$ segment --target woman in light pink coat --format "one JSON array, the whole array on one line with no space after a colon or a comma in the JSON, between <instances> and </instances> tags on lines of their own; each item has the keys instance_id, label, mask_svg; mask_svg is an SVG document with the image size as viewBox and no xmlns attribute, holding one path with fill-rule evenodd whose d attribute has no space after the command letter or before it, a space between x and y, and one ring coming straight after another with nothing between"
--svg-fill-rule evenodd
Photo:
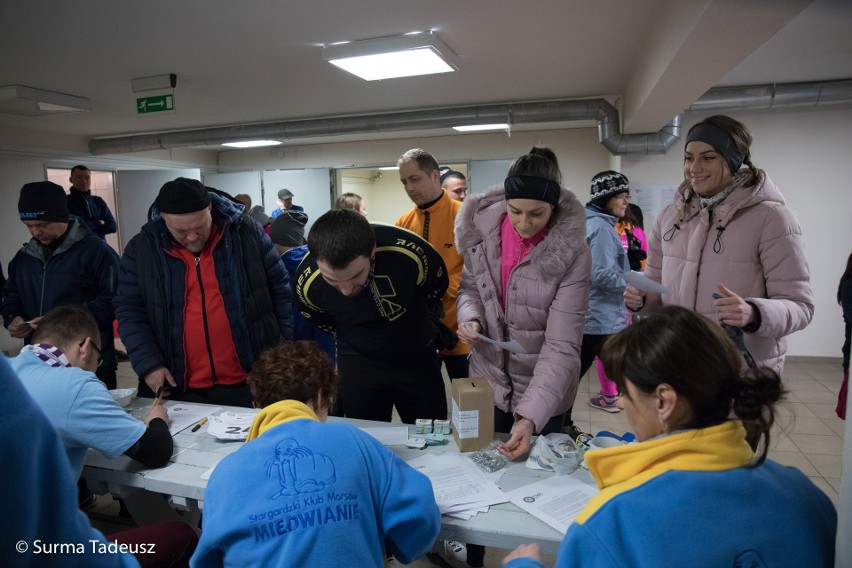
<instances>
[{"instance_id":1,"label":"woman in light pink coat","mask_svg":"<svg viewBox=\"0 0 852 568\"><path fill-rule=\"evenodd\" d=\"M470 375L486 377L494 390L495 428L498 432L511 432L510 438L500 449L512 460L528 452L532 435L560 431L566 410L573 404L579 380L579 352L588 300L591 259L585 240L585 211L573 193L561 186L558 165L535 147L532 152L515 160L503 185L467 198L456 221L455 232L458 250L464 254L464 267L458 300L459 337L473 345L470 362ZM514 353L478 339L474 331L499 341L516 340L526 353Z\"/></svg>"},{"instance_id":2,"label":"woman in light pink coat","mask_svg":"<svg viewBox=\"0 0 852 568\"><path fill-rule=\"evenodd\" d=\"M670 289L666 294L645 293L629 285L625 292L625 303L630 310L645 313L664 303L681 305L744 332L744 345L758 366L770 367L781 374L786 350L786 336L807 326L812 319L814 307L800 226L786 205L783 196L766 173L753 165L750 155L751 135L742 122L717 114L693 126L687 136L684 159L684 181L677 190L674 201L657 216L650 235L646 275Z\"/></svg>"}]
</instances>

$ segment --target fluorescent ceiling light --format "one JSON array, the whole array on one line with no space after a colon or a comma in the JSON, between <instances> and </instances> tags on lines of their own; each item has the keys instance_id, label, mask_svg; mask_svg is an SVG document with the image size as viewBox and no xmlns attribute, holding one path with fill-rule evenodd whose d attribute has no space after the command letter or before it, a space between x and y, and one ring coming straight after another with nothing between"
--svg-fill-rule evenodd
<instances>
[{"instance_id":1,"label":"fluorescent ceiling light","mask_svg":"<svg viewBox=\"0 0 852 568\"><path fill-rule=\"evenodd\" d=\"M369 81L430 74L451 72L458 69L456 56L432 31L328 45L322 47L322 58L336 66Z\"/></svg>"},{"instance_id":2,"label":"fluorescent ceiling light","mask_svg":"<svg viewBox=\"0 0 852 568\"><path fill-rule=\"evenodd\" d=\"M393 170L398 170L398 166L385 166L377 168L380 170L388 171Z\"/></svg>"},{"instance_id":3,"label":"fluorescent ceiling light","mask_svg":"<svg viewBox=\"0 0 852 568\"><path fill-rule=\"evenodd\" d=\"M453 129L460 132L474 132L481 131L504 130L508 129L509 125L506 123L502 123L498 124L493 124L471 125L454 126Z\"/></svg>"},{"instance_id":4,"label":"fluorescent ceiling light","mask_svg":"<svg viewBox=\"0 0 852 568\"><path fill-rule=\"evenodd\" d=\"M281 145L282 142L274 140L252 140L250 141L234 142L226 143L221 144L229 147L242 148L251 148L272 146Z\"/></svg>"},{"instance_id":5,"label":"fluorescent ceiling light","mask_svg":"<svg viewBox=\"0 0 852 568\"><path fill-rule=\"evenodd\" d=\"M91 111L91 101L85 98L18 85L0 87L0 113L11 114L30 117Z\"/></svg>"}]
</instances>

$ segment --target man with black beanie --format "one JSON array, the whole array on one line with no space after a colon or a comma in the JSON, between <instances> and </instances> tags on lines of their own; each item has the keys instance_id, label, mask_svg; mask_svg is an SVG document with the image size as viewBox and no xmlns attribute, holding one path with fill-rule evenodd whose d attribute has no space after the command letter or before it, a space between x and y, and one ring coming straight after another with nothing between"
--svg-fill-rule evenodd
<instances>
[{"instance_id":1,"label":"man with black beanie","mask_svg":"<svg viewBox=\"0 0 852 568\"><path fill-rule=\"evenodd\" d=\"M304 235L306 225L308 221L308 215L302 211L296 211L290 210L283 213L273 220L270 226L269 235L275 246L287 271L291 287L295 285L297 267L308 253L308 249ZM294 341L302 340L315 341L322 350L327 353L333 364L336 364L336 347L334 337L329 333L320 329L307 321L299 310L293 310L294 322Z\"/></svg>"},{"instance_id":2,"label":"man with black beanie","mask_svg":"<svg viewBox=\"0 0 852 568\"><path fill-rule=\"evenodd\" d=\"M81 304L92 313L98 324L103 359L95 374L111 389L116 387L116 365L113 330L114 311L112 300L116 290L118 266L118 256L103 240L89 230L81 219L69 214L65 189L51 182L44 181L25 184L21 189L18 206L21 221L26 225L32 237L19 251L9 265L9 278L3 291L1 312L7 329L12 337L23 339L29 345L33 331L44 314L60 305Z\"/></svg>"},{"instance_id":3,"label":"man with black beanie","mask_svg":"<svg viewBox=\"0 0 852 568\"><path fill-rule=\"evenodd\" d=\"M245 206L224 193L187 178L178 178L163 185L149 213L149 220L125 248L120 264L118 291L115 300L119 331L134 370L139 376L139 395L152 397L159 392L174 399L215 404L252 407L252 397L246 380L248 372L261 352L285 339L293 339L292 295L286 272L273 245L261 226L244 215Z\"/></svg>"}]
</instances>

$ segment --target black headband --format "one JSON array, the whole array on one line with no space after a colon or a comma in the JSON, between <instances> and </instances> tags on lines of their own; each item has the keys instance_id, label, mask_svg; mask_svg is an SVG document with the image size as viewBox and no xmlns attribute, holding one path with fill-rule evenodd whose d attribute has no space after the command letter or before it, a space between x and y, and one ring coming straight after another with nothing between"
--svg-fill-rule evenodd
<instances>
[{"instance_id":1,"label":"black headband","mask_svg":"<svg viewBox=\"0 0 852 568\"><path fill-rule=\"evenodd\" d=\"M546 202L554 206L557 206L560 196L560 185L555 181L539 177L525 176L509 176L504 180L505 200L520 198L529 199L533 199Z\"/></svg>"},{"instance_id":2,"label":"black headband","mask_svg":"<svg viewBox=\"0 0 852 568\"><path fill-rule=\"evenodd\" d=\"M686 144L692 141L699 141L704 142L710 145L725 158L729 166L732 175L736 175L748 154L740 151L729 133L722 129L713 125L704 123L699 123L690 129L686 140Z\"/></svg>"}]
</instances>

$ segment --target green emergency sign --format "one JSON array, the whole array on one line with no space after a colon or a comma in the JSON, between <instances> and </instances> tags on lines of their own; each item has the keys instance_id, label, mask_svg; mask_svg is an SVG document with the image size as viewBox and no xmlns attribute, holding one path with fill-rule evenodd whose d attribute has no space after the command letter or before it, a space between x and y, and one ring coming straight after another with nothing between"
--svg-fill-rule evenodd
<instances>
[{"instance_id":1,"label":"green emergency sign","mask_svg":"<svg viewBox=\"0 0 852 568\"><path fill-rule=\"evenodd\" d=\"M172 94L155 96L137 98L136 106L138 114L143 114L157 112L170 111L174 111L174 99Z\"/></svg>"}]
</instances>

